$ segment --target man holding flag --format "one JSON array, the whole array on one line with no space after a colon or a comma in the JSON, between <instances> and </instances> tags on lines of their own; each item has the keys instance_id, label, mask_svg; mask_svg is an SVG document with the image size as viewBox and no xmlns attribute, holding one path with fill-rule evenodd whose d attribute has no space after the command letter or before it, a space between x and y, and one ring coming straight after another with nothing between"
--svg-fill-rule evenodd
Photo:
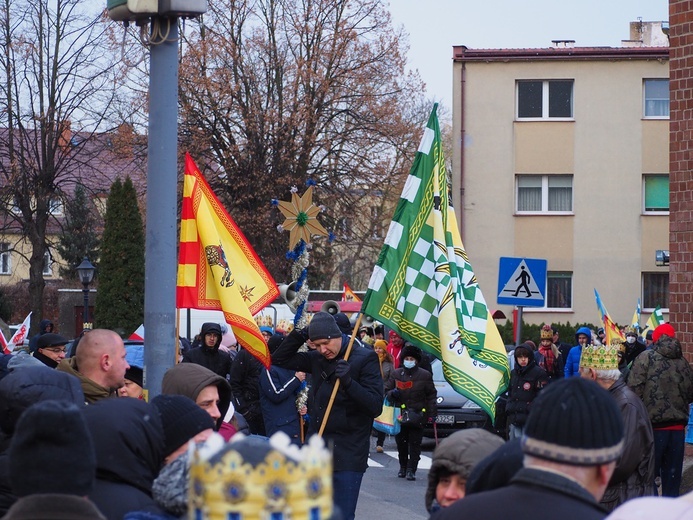
<instances>
[{"instance_id":1,"label":"man holding flag","mask_svg":"<svg viewBox=\"0 0 693 520\"><path fill-rule=\"evenodd\" d=\"M477 403L495 420L495 399L508 386L509 368L505 348L476 280L458 230L456 216L450 203L448 179L442 150L436 103L432 111L410 173L396 209L362 306L363 313L387 325L401 336L442 360L445 377L455 390Z\"/></svg>"}]
</instances>

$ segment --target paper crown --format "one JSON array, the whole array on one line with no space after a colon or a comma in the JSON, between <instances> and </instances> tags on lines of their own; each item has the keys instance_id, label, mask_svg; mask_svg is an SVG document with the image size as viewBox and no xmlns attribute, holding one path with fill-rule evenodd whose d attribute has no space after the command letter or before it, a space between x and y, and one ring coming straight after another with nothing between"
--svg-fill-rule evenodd
<instances>
[{"instance_id":1,"label":"paper crown","mask_svg":"<svg viewBox=\"0 0 693 520\"><path fill-rule=\"evenodd\" d=\"M83 330L86 331L91 331L93 328L93 323L88 322L84 322L83 325Z\"/></svg>"},{"instance_id":2,"label":"paper crown","mask_svg":"<svg viewBox=\"0 0 693 520\"><path fill-rule=\"evenodd\" d=\"M626 326L623 331L623 333L624 335L633 334L637 336L638 334L634 326Z\"/></svg>"},{"instance_id":3,"label":"paper crown","mask_svg":"<svg viewBox=\"0 0 693 520\"><path fill-rule=\"evenodd\" d=\"M295 519L325 520L331 517L333 508L332 485L332 456L320 437L312 436L302 448L292 445L286 433L278 432L269 439L238 434L228 443L224 443L222 438L215 434L198 450L193 453L190 471L189 511L192 518L203 520L226 520L230 519L257 520L290 518Z\"/></svg>"},{"instance_id":4,"label":"paper crown","mask_svg":"<svg viewBox=\"0 0 693 520\"><path fill-rule=\"evenodd\" d=\"M272 316L259 314L254 317L255 321L259 328L260 327L274 327L273 322Z\"/></svg>"},{"instance_id":5,"label":"paper crown","mask_svg":"<svg viewBox=\"0 0 693 520\"><path fill-rule=\"evenodd\" d=\"M540 338L541 340L548 339L553 339L553 331L550 325L544 325L541 329L540 334Z\"/></svg>"},{"instance_id":6,"label":"paper crown","mask_svg":"<svg viewBox=\"0 0 693 520\"><path fill-rule=\"evenodd\" d=\"M291 332L294 328L294 323L287 319L280 319L278 322L276 329L277 332L281 332L287 334Z\"/></svg>"},{"instance_id":7,"label":"paper crown","mask_svg":"<svg viewBox=\"0 0 693 520\"><path fill-rule=\"evenodd\" d=\"M579 368L590 368L598 370L605 370L618 369L618 348L613 346L599 345L585 345L582 349Z\"/></svg>"},{"instance_id":8,"label":"paper crown","mask_svg":"<svg viewBox=\"0 0 693 520\"><path fill-rule=\"evenodd\" d=\"M615 348L621 353L625 352L626 348L625 342L621 338L617 337L611 339L611 347Z\"/></svg>"}]
</instances>

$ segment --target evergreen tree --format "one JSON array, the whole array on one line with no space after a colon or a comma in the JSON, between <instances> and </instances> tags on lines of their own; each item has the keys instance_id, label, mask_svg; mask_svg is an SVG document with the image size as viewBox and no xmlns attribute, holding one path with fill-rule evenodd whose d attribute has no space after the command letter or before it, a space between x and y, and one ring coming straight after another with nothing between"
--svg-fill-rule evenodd
<instances>
[{"instance_id":1,"label":"evergreen tree","mask_svg":"<svg viewBox=\"0 0 693 520\"><path fill-rule=\"evenodd\" d=\"M77 279L76 269L86 255L96 265L98 258L99 239L96 231L96 220L93 214L83 184L78 184L72 198L65 202L65 224L55 249L60 255L64 263L59 269L60 276L69 279Z\"/></svg>"},{"instance_id":2,"label":"evergreen tree","mask_svg":"<svg viewBox=\"0 0 693 520\"><path fill-rule=\"evenodd\" d=\"M97 327L111 329L122 334L130 333L143 323L144 293L144 261L145 245L143 223L137 201L137 195L131 180L128 176L124 183L117 179L112 186L107 203L98 276L98 288L95 307L95 323Z\"/></svg>"}]
</instances>

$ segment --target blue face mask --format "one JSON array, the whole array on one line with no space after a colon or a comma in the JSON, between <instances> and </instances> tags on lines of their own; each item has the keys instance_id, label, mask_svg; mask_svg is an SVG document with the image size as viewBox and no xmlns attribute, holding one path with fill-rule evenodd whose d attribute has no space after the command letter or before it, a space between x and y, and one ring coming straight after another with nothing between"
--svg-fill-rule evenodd
<instances>
[{"instance_id":1,"label":"blue face mask","mask_svg":"<svg viewBox=\"0 0 693 520\"><path fill-rule=\"evenodd\" d=\"M413 368L416 364L416 361L410 360L406 360L402 362L405 368L409 369Z\"/></svg>"}]
</instances>

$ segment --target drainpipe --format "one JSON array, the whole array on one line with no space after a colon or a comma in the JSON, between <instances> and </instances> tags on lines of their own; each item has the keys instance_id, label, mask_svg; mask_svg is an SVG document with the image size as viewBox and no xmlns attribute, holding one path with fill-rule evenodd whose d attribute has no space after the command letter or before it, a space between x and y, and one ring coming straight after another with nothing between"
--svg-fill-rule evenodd
<instances>
[{"instance_id":1,"label":"drainpipe","mask_svg":"<svg viewBox=\"0 0 693 520\"><path fill-rule=\"evenodd\" d=\"M460 189L459 228L462 241L464 244L465 238L465 220L463 216L465 201L464 195L465 191L465 97L466 75L466 63L462 61L460 93L460 102L461 106L460 115Z\"/></svg>"}]
</instances>

